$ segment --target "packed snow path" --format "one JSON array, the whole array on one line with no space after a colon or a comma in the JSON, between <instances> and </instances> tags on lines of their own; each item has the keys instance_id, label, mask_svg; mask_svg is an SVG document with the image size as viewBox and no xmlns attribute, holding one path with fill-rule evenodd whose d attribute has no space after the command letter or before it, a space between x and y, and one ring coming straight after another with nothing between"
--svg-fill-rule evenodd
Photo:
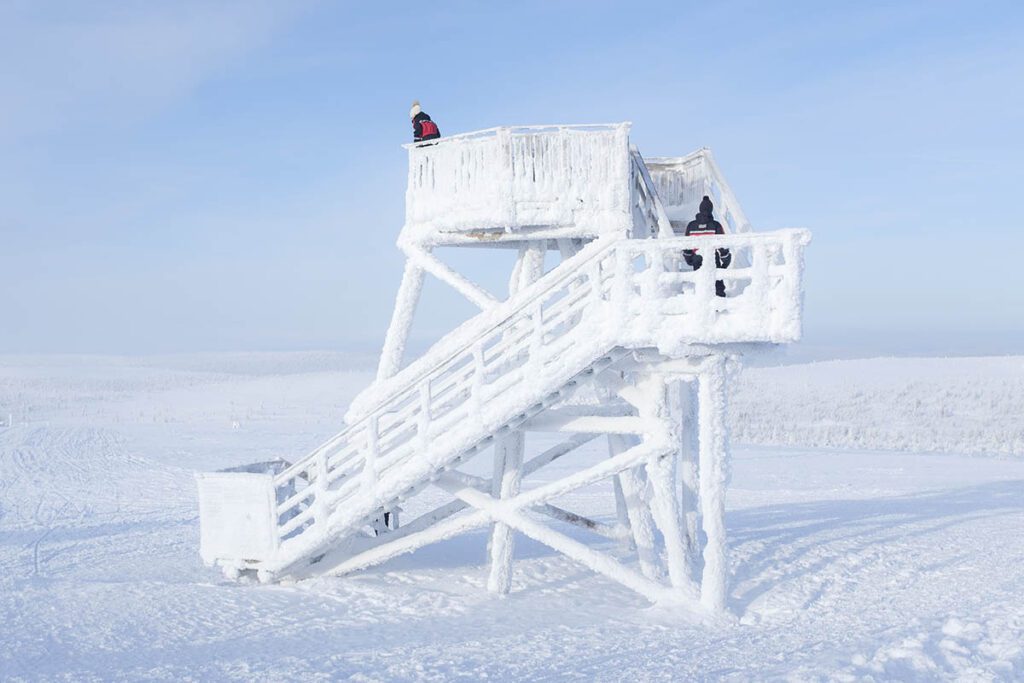
<instances>
[{"instance_id":1,"label":"packed snow path","mask_svg":"<svg viewBox=\"0 0 1024 683\"><path fill-rule=\"evenodd\" d=\"M346 372L336 357L278 355L263 357L127 359L0 359L0 407L16 424L0 429L0 674L3 680L215 679L412 680L683 679L1020 680L1024 668L1024 461L975 457L739 446L734 453L733 484L727 501L732 584L727 605L739 623L700 627L673 610L649 607L643 599L528 540L518 544L513 594L501 599L486 593L485 532L461 537L343 580L322 577L292 586L245 586L217 580L194 554L199 532L191 470L220 468L263 458L270 453L297 454L330 435L335 417L372 374ZM785 394L805 382L806 367L746 371L756 387L762 374ZM607 522L615 517L601 491L583 491L571 500L577 510ZM893 360L850 364L857 378L892 375ZM958 376L965 360L928 361L933 381ZM981 409L995 394L964 393L965 410ZM1013 375L1022 359L989 359ZM596 446L577 455L584 462L603 455ZM546 477L564 475L555 462Z\"/></svg>"}]
</instances>

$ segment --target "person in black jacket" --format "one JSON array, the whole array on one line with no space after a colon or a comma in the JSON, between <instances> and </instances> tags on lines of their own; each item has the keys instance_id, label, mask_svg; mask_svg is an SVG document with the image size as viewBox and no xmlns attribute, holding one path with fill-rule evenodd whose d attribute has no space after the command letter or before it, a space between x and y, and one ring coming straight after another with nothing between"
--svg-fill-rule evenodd
<instances>
[{"instance_id":1,"label":"person in black jacket","mask_svg":"<svg viewBox=\"0 0 1024 683\"><path fill-rule=\"evenodd\" d=\"M414 142L421 142L436 139L440 137L439 127L431 120L429 115L423 112L418 101L414 101L410 112L410 116L413 127L413 134Z\"/></svg>"},{"instance_id":2,"label":"person in black jacket","mask_svg":"<svg viewBox=\"0 0 1024 683\"><path fill-rule=\"evenodd\" d=\"M713 218L713 204L708 196L703 196L696 218L687 225L685 231L685 236L716 235L724 234L724 229L720 222ZM685 262L692 266L695 271L703 265L703 256L697 253L698 249L688 250L683 251ZM731 262L731 254L727 248L718 248L715 252L716 268L727 268ZM725 288L723 280L716 280L716 296L725 297Z\"/></svg>"}]
</instances>

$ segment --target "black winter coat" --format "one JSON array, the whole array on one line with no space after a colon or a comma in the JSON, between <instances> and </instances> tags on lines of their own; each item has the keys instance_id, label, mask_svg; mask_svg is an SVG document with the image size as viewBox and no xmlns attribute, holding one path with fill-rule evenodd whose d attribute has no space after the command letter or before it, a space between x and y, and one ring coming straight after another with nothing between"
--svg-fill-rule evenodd
<instances>
[{"instance_id":1,"label":"black winter coat","mask_svg":"<svg viewBox=\"0 0 1024 683\"><path fill-rule=\"evenodd\" d=\"M427 113L420 111L412 120L414 135L414 142L436 139L440 137L439 129Z\"/></svg>"},{"instance_id":2,"label":"black winter coat","mask_svg":"<svg viewBox=\"0 0 1024 683\"><path fill-rule=\"evenodd\" d=\"M712 204L708 197L704 197L694 220L687 224L685 231L685 236L714 235L725 234L724 229L720 222L714 219ZM692 266L695 270L701 267L704 258L697 253L697 249L683 251L684 258L687 264ZM716 268L727 268L731 262L731 254L727 248L717 248L716 254Z\"/></svg>"}]
</instances>

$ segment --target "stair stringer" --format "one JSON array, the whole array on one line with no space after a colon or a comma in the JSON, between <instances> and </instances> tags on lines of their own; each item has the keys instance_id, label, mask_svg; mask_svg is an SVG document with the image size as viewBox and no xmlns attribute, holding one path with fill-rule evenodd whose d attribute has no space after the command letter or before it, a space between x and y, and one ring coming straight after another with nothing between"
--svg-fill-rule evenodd
<instances>
[{"instance_id":1,"label":"stair stringer","mask_svg":"<svg viewBox=\"0 0 1024 683\"><path fill-rule=\"evenodd\" d=\"M545 408L562 399L580 380L608 366L626 352L609 340L602 340L598 330L592 330L594 345L582 346L593 350L568 354L559 359L559 367L544 380L540 391L521 391L514 399L506 398L501 404L483 405L479 413L479 421L472 429L442 422L423 440L428 444L406 465L379 479L376 489L367 491L349 502L345 508L339 508L328 518L326 527L313 542L291 546L282 545L282 560L265 562L259 568L280 578L304 561L315 557L354 534L383 509L392 508L413 495L443 472L459 465L469 456L491 445L495 438L522 424ZM443 433L444 439L436 438ZM511 408L499 410L506 405Z\"/></svg>"}]
</instances>

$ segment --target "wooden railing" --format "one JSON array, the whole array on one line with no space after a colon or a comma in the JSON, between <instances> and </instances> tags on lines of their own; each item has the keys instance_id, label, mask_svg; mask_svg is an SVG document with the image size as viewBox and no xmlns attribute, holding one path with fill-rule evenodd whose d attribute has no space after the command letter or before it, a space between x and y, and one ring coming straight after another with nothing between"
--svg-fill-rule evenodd
<instances>
[{"instance_id":1,"label":"wooden railing","mask_svg":"<svg viewBox=\"0 0 1024 683\"><path fill-rule=\"evenodd\" d=\"M586 126L543 126L490 129L409 146L409 171L406 200L406 222L402 239L420 241L438 233L501 233L544 226L549 230L570 226L584 226L595 235L617 231L624 235L630 228L629 197L630 152L628 141L629 123Z\"/></svg>"},{"instance_id":2,"label":"wooden railing","mask_svg":"<svg viewBox=\"0 0 1024 683\"><path fill-rule=\"evenodd\" d=\"M364 401L367 405L348 428L275 477L275 553L266 566L279 569L364 524L379 510L410 494L465 452L482 447L511 421L541 407L554 391L616 348L656 348L665 353L695 343L789 342L799 339L802 302L803 249L810 237L805 230L785 230L771 233L648 240L597 240L516 296L473 320L428 364L415 364L376 387ZM697 272L684 265L683 251L692 248L711 255L716 248L729 248L745 266L719 270L710 257ZM725 281L727 297L715 295L715 280Z\"/></svg>"}]
</instances>

